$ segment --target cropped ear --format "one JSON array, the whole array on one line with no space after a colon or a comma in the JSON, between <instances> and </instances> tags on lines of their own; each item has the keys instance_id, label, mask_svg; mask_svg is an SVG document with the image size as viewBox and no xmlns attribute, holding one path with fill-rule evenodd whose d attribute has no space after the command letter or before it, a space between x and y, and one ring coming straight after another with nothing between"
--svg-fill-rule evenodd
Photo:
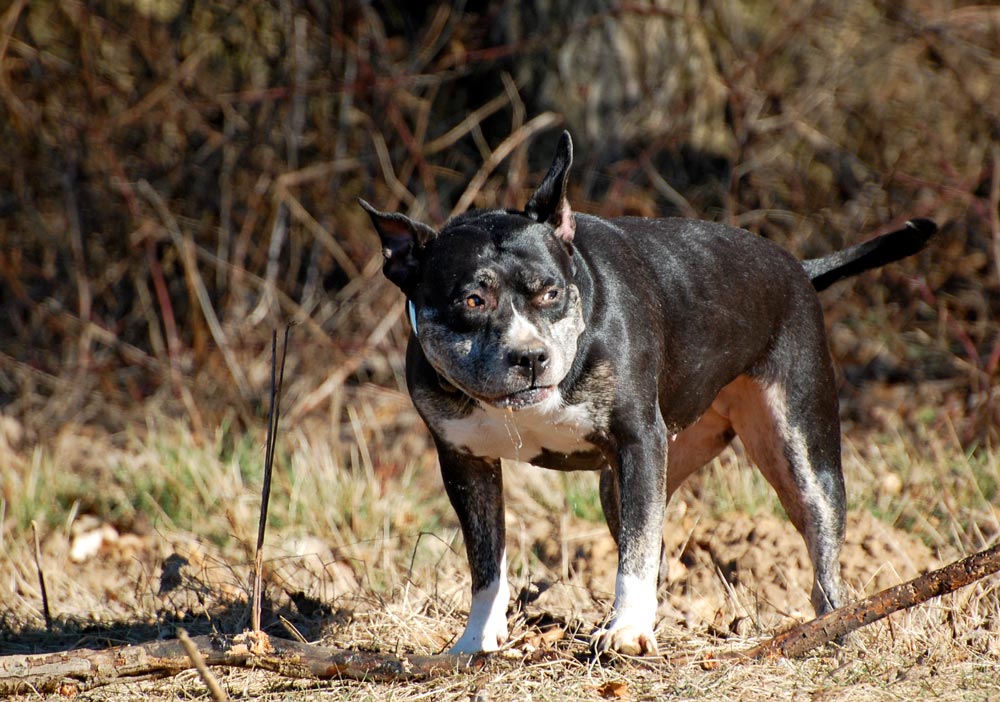
<instances>
[{"instance_id":1,"label":"cropped ear","mask_svg":"<svg viewBox=\"0 0 1000 702\"><path fill-rule=\"evenodd\" d=\"M553 161L541 184L531 197L525 207L525 213L536 221L550 224L554 227L556 236L567 244L572 242L575 231L575 221L566 196L568 172L572 164L573 152L572 140L568 131L564 131L559 140Z\"/></svg>"},{"instance_id":2,"label":"cropped ear","mask_svg":"<svg viewBox=\"0 0 1000 702\"><path fill-rule=\"evenodd\" d=\"M414 277L418 268L418 255L427 243L438 236L438 232L427 225L414 221L400 213L379 212L363 199L359 199L359 203L370 216L381 240L384 259L383 272L385 276L407 294L415 282Z\"/></svg>"}]
</instances>

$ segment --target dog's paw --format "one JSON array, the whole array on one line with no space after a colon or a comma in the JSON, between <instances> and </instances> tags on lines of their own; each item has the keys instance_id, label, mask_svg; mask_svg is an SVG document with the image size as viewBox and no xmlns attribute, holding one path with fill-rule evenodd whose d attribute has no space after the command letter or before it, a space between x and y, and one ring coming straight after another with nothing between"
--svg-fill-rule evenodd
<instances>
[{"instance_id":1,"label":"dog's paw","mask_svg":"<svg viewBox=\"0 0 1000 702\"><path fill-rule=\"evenodd\" d=\"M592 636L592 648L598 655L612 651L627 655L639 656L644 655L658 655L658 647L652 627L625 622L619 623L613 621L605 627L596 630Z\"/></svg>"},{"instance_id":2,"label":"dog's paw","mask_svg":"<svg viewBox=\"0 0 1000 702\"><path fill-rule=\"evenodd\" d=\"M509 588L505 578L496 578L485 587L473 593L469 616L465 631L449 652L453 654L467 654L497 651L508 639L507 608L509 597ZM501 560L500 570L505 572L506 560L505 553Z\"/></svg>"},{"instance_id":3,"label":"dog's paw","mask_svg":"<svg viewBox=\"0 0 1000 702\"><path fill-rule=\"evenodd\" d=\"M482 629L473 630L473 626L469 626L452 648L447 652L451 654L471 654L497 651L506 642L508 635L506 620L500 625L488 626Z\"/></svg>"}]
</instances>

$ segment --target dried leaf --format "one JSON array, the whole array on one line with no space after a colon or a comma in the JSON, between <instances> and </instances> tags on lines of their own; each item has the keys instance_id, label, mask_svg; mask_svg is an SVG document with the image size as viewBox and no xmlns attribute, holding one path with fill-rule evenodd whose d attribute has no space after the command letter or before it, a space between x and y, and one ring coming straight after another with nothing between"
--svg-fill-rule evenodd
<instances>
[{"instance_id":1,"label":"dried leaf","mask_svg":"<svg viewBox=\"0 0 1000 702\"><path fill-rule=\"evenodd\" d=\"M629 689L627 683L620 681L608 681L598 687L597 691L604 699L623 699L629 697Z\"/></svg>"}]
</instances>

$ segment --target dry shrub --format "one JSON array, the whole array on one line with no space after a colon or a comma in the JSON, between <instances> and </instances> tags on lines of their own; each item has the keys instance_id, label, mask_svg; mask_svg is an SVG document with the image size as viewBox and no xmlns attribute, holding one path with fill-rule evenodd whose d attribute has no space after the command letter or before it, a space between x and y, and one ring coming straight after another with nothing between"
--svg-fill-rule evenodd
<instances>
[{"instance_id":1,"label":"dry shrub","mask_svg":"<svg viewBox=\"0 0 1000 702\"><path fill-rule=\"evenodd\" d=\"M378 246L354 200L358 194L440 224L456 204L521 203L552 149L546 135L561 115L581 143L573 195L578 209L610 215L683 212L748 226L804 255L817 255L915 216L932 216L946 226L927 254L826 294L836 358L846 370L847 417L870 421L872 408L855 390L873 379L901 387L909 405L938 405L968 445L996 435L1000 234L996 225L1000 64L995 59L1000 20L994 8L915 0L904 5L855 2L658 4L580 3L566 16L542 1L502 10L472 2L461 15L444 4L420 9L390 2L378 11L363 4L188 5L173 2L15 3L3 14L2 142L7 167L0 172L3 300L2 397L8 414L27 419L31 437L72 418L121 429L140 405L210 426L231 408L241 422L255 421L266 382L267 329L284 319L299 322L290 393L299 397L333 374L332 387L367 379L398 389L402 324L378 329L379 322L397 313L396 294L378 277ZM929 397L913 387L924 379L936 381Z\"/></svg>"}]
</instances>

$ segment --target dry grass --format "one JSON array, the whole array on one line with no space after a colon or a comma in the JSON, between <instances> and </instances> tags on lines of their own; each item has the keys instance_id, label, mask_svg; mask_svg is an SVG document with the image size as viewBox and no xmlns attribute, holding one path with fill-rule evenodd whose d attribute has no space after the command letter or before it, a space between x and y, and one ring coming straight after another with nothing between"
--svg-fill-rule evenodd
<instances>
[{"instance_id":1,"label":"dry grass","mask_svg":"<svg viewBox=\"0 0 1000 702\"><path fill-rule=\"evenodd\" d=\"M262 460L262 434L233 443L222 430L200 445L183 423L172 423L143 436L86 438L68 427L51 447L6 454L13 490L0 535L0 557L10 565L0 582L2 609L0 651L8 653L133 642L171 634L179 623L195 633L238 630L248 623L247 600ZM1000 671L1000 588L995 577L861 631L846 651L828 650L806 660L722 666L715 670L633 660L596 666L586 657L586 637L613 599L614 547L594 507L595 475L561 475L514 464L508 467L508 520L512 590L535 593L513 613L510 648L484 671L415 684L309 683L241 672L223 673L222 683L230 693L263 698L386 699L596 699L603 685L622 683L630 698L762 699L805 693L823 699L895 699L934 693L945 699L988 699ZM412 409L396 408L393 424L378 424L379 403L368 400L353 410L369 420L351 425L352 441L337 450L329 427L284 427L279 445L267 546L265 627L285 637L281 616L309 639L330 645L388 652L437 653L459 633L468 603L468 575L456 521L439 487L432 453L419 438L403 469L389 476L374 434L395 432L413 421ZM662 591L657 634L665 655L742 648L808 614L809 570L802 543L740 451L728 452L678 492L669 509L670 578ZM848 436L846 465L852 510L843 562L848 583L858 595L871 593L996 541L1000 511L983 489L1000 479L1000 456L987 452L970 462L952 438L934 437L926 443L882 441ZM197 676L184 675L168 680L102 688L87 694L97 700L141 694L158 698L205 693ZM27 519L43 522L43 565L56 624L52 632L45 629ZM70 554L86 534L112 527L98 551L74 563ZM83 514L82 499L106 499L102 519ZM556 625L567 634L546 643L538 634ZM142 497L155 485L156 501ZM71 467L75 479L59 482Z\"/></svg>"}]
</instances>

